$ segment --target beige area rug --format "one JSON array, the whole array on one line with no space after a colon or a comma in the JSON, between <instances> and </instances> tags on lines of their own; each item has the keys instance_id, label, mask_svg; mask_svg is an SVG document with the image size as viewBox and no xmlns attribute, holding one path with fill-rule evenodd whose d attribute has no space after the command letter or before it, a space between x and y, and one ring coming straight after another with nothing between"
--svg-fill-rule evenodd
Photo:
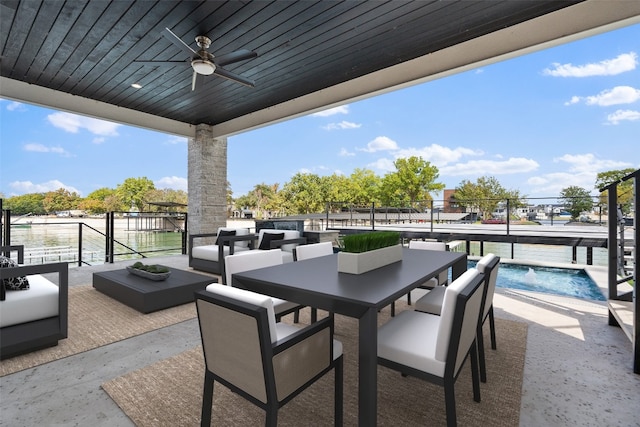
<instances>
[{"instance_id":1,"label":"beige area rug","mask_svg":"<svg viewBox=\"0 0 640 427\"><path fill-rule=\"evenodd\" d=\"M194 426L200 423L201 400L204 370L204 364L201 346L102 384L103 388L137 426ZM487 349L487 383L481 383L481 403L473 402L469 360L465 365L456 383L457 418L459 426L518 426L527 331L526 323L496 319L498 350ZM379 366L378 371L378 426L400 426L419 425L446 426L443 388L415 378L406 378L394 371ZM329 373L279 410L278 426L333 426L333 373ZM357 321L350 318L336 315L336 337L344 343L345 357L344 400L345 426L357 426ZM214 387L214 400L212 425L264 426L264 412L218 383ZM388 308L379 315L381 323L388 319ZM302 321L308 323L308 310L304 310ZM403 303L395 303L399 309L407 306ZM489 342L487 324L485 341Z\"/></svg>"},{"instance_id":2,"label":"beige area rug","mask_svg":"<svg viewBox=\"0 0 640 427\"><path fill-rule=\"evenodd\" d=\"M167 326L197 317L195 303L187 304L147 314L141 313L99 292L89 285L82 285L69 288L69 305L68 338L60 341L57 346L33 352L5 360L0 362L0 376L2 376L96 348Z\"/></svg>"}]
</instances>

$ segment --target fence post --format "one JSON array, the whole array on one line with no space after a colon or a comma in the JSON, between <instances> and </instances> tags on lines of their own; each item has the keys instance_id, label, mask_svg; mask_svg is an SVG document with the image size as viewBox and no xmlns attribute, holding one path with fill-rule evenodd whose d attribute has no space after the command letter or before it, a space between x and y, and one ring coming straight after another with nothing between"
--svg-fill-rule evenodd
<instances>
[{"instance_id":1,"label":"fence post","mask_svg":"<svg viewBox=\"0 0 640 427\"><path fill-rule=\"evenodd\" d=\"M372 203L371 212L371 223L372 231L375 231L375 202Z\"/></svg>"},{"instance_id":2,"label":"fence post","mask_svg":"<svg viewBox=\"0 0 640 427\"><path fill-rule=\"evenodd\" d=\"M83 251L82 240L83 242L82 235L82 229L83 223L79 221L78 226L79 226L78 233L78 267L82 267L82 255Z\"/></svg>"}]
</instances>

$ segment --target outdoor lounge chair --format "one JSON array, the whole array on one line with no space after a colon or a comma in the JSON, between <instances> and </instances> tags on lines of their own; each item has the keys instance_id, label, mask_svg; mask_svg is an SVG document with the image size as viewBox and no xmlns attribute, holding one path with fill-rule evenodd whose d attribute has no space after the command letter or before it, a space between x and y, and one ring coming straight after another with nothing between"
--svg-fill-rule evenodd
<instances>
[{"instance_id":1,"label":"outdoor lounge chair","mask_svg":"<svg viewBox=\"0 0 640 427\"><path fill-rule=\"evenodd\" d=\"M404 311L380 327L378 331L378 364L398 371L405 375L414 376L444 387L447 425L456 426L456 414L454 384L468 356L470 354L474 401L480 402L480 394L477 347L476 342L477 328L482 307L485 281L484 276L475 269L470 269L446 287L446 291L441 316L415 311Z\"/></svg>"},{"instance_id":2,"label":"outdoor lounge chair","mask_svg":"<svg viewBox=\"0 0 640 427\"><path fill-rule=\"evenodd\" d=\"M248 228L236 228L220 227L216 233L193 234L189 236L188 252L189 258L189 266L197 270L209 272L215 274L223 274L224 266L224 257L231 254L252 249L255 239L252 239ZM195 246L196 240L215 237L215 244Z\"/></svg>"},{"instance_id":3,"label":"outdoor lounge chair","mask_svg":"<svg viewBox=\"0 0 640 427\"><path fill-rule=\"evenodd\" d=\"M0 268L0 285L2 289L3 298L0 302L0 360L57 345L58 341L67 337L68 329L68 264L64 262L24 266L24 246L1 246L0 253L9 253L17 251L17 267ZM29 289L5 291L4 281L9 279L24 277L29 281ZM57 284L53 283L42 275L48 273L57 273Z\"/></svg>"},{"instance_id":4,"label":"outdoor lounge chair","mask_svg":"<svg viewBox=\"0 0 640 427\"><path fill-rule=\"evenodd\" d=\"M486 370L483 335L482 330L485 321L489 318L490 328L491 346L494 351L497 347L496 344L495 325L493 307L493 298L495 291L500 258L491 253L486 255L478 261L476 268L484 275L487 282L483 305L483 311L478 328L478 335L477 339L479 348L480 372L481 381L486 383ZM444 290L439 287L433 290L415 302L415 310L433 314L440 315L442 308L444 296Z\"/></svg>"},{"instance_id":5,"label":"outdoor lounge chair","mask_svg":"<svg viewBox=\"0 0 640 427\"><path fill-rule=\"evenodd\" d=\"M196 293L196 302L205 362L205 371L202 404L201 426L209 426L211 421L214 386L215 380L267 412L265 426L277 426L278 409L331 370L335 371L334 406L335 425L341 426L343 421L343 366L342 343L334 339L334 318L330 316L303 328L276 322L272 298L245 290L213 283L207 289Z\"/></svg>"}]
</instances>

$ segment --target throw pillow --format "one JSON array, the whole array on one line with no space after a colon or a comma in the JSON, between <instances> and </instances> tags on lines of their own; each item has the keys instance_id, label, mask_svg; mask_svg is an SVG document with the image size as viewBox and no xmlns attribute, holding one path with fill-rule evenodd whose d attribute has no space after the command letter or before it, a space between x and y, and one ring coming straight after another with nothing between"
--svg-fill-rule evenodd
<instances>
[{"instance_id":1,"label":"throw pillow","mask_svg":"<svg viewBox=\"0 0 640 427\"><path fill-rule=\"evenodd\" d=\"M262 239L259 246L259 249L263 250L267 250L271 249L271 241L279 240L283 240L284 238L284 233L264 233L262 237Z\"/></svg>"},{"instance_id":2,"label":"throw pillow","mask_svg":"<svg viewBox=\"0 0 640 427\"><path fill-rule=\"evenodd\" d=\"M227 236L234 236L236 235L236 231L234 230L220 230L217 237L215 244L218 245L219 245L220 239L220 237ZM229 246L229 242L227 241L223 243L225 246Z\"/></svg>"},{"instance_id":3,"label":"throw pillow","mask_svg":"<svg viewBox=\"0 0 640 427\"><path fill-rule=\"evenodd\" d=\"M25 290L29 289L29 283L26 277L22 276L23 277L15 277L3 279L2 287L8 290ZM0 255L0 268L11 268L19 266L15 261L9 258Z\"/></svg>"}]
</instances>

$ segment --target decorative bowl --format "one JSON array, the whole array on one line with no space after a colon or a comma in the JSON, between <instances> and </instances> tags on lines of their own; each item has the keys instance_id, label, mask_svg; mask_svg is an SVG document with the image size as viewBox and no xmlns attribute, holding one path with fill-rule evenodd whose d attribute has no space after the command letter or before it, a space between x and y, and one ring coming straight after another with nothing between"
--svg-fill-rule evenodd
<instances>
[{"instance_id":1,"label":"decorative bowl","mask_svg":"<svg viewBox=\"0 0 640 427\"><path fill-rule=\"evenodd\" d=\"M166 272L162 273L153 273L130 266L127 266L126 268L130 274L136 275L143 278L155 281L162 281L167 279L171 275L171 271Z\"/></svg>"}]
</instances>

